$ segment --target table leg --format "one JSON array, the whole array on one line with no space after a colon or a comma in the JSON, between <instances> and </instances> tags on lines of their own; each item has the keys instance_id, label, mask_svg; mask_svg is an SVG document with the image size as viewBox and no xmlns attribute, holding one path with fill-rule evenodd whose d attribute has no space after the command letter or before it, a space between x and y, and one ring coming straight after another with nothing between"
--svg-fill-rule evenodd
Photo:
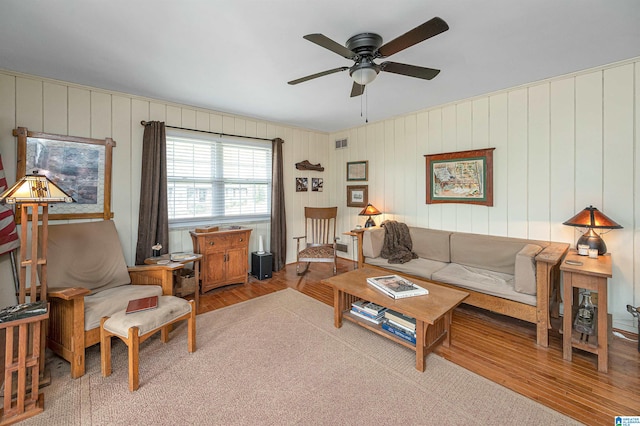
<instances>
[{"instance_id":1,"label":"table leg","mask_svg":"<svg viewBox=\"0 0 640 426\"><path fill-rule=\"evenodd\" d=\"M448 311L445 315L444 322L445 320L445 332L446 334L443 342L443 346L448 348L449 346L450 348L451 336L452 312L453 311Z\"/></svg>"},{"instance_id":2,"label":"table leg","mask_svg":"<svg viewBox=\"0 0 640 426\"><path fill-rule=\"evenodd\" d=\"M425 342L428 325L422 321L416 320L416 347L415 345L416 352L416 369L421 372L425 371L426 364L425 359Z\"/></svg>"},{"instance_id":3,"label":"table leg","mask_svg":"<svg viewBox=\"0 0 640 426\"><path fill-rule=\"evenodd\" d=\"M564 273L564 284L563 311L564 309L563 318L563 356L564 360L571 361L572 359L572 312L573 300L572 273Z\"/></svg>"},{"instance_id":4,"label":"table leg","mask_svg":"<svg viewBox=\"0 0 640 426\"><path fill-rule=\"evenodd\" d=\"M192 263L194 263L194 275L196 287L195 292L195 298L196 314L197 314L199 307L200 284L199 280L199 276L200 260L196 260Z\"/></svg>"},{"instance_id":5,"label":"table leg","mask_svg":"<svg viewBox=\"0 0 640 426\"><path fill-rule=\"evenodd\" d=\"M345 297L344 293L336 288L334 288L334 324L335 328L341 328L343 319L344 301Z\"/></svg>"},{"instance_id":6,"label":"table leg","mask_svg":"<svg viewBox=\"0 0 640 426\"><path fill-rule=\"evenodd\" d=\"M607 373L608 369L608 321L607 314L608 310L607 289L607 279L605 278L598 283L598 328L597 332L598 334L598 348L597 352L598 360L598 371ZM601 306L604 309L600 309Z\"/></svg>"}]
</instances>

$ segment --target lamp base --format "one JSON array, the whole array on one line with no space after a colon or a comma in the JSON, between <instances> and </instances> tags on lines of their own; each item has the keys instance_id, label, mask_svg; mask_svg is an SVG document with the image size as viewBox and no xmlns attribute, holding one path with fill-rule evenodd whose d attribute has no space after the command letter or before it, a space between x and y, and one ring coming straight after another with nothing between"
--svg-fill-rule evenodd
<instances>
[{"instance_id":1,"label":"lamp base","mask_svg":"<svg viewBox=\"0 0 640 426\"><path fill-rule=\"evenodd\" d=\"M374 221L370 215L369 217L365 223L364 227L367 228L371 227L375 227L376 225Z\"/></svg>"},{"instance_id":2,"label":"lamp base","mask_svg":"<svg viewBox=\"0 0 640 426\"><path fill-rule=\"evenodd\" d=\"M579 245L587 245L591 249L598 249L598 255L602 255L606 254L607 250L606 245L604 241L593 229L594 228L589 228L589 231L584 234L578 239L576 247Z\"/></svg>"}]
</instances>

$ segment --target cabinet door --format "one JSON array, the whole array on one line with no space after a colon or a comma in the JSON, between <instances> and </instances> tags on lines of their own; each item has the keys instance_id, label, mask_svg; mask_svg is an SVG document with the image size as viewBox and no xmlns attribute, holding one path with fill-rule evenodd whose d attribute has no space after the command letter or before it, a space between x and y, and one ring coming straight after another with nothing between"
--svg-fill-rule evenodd
<instances>
[{"instance_id":1,"label":"cabinet door","mask_svg":"<svg viewBox=\"0 0 640 426\"><path fill-rule=\"evenodd\" d=\"M248 254L247 249L243 247L244 248L234 248L227 250L227 259L226 264L227 278L226 276L227 282L246 282L248 269Z\"/></svg>"},{"instance_id":2,"label":"cabinet door","mask_svg":"<svg viewBox=\"0 0 640 426\"><path fill-rule=\"evenodd\" d=\"M207 254L203 266L204 271L202 287L204 293L209 289L213 288L225 281L225 251L215 251Z\"/></svg>"}]
</instances>

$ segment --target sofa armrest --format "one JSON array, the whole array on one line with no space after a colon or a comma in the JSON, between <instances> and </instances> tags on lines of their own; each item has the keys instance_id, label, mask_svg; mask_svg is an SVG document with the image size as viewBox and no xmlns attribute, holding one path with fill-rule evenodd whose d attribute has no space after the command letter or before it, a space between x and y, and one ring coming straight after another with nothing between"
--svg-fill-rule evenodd
<instances>
[{"instance_id":1,"label":"sofa armrest","mask_svg":"<svg viewBox=\"0 0 640 426\"><path fill-rule=\"evenodd\" d=\"M71 300L81 298L83 298L91 293L89 289L78 287L71 287L69 288L50 288L47 294L47 298L56 298L66 300Z\"/></svg>"},{"instance_id":2,"label":"sofa armrest","mask_svg":"<svg viewBox=\"0 0 640 426\"><path fill-rule=\"evenodd\" d=\"M536 256L536 270L537 292L536 310L537 322L537 344L544 347L549 347L548 331L551 327L551 317L557 318L559 315L560 272L559 267L569 248L569 244L552 242Z\"/></svg>"},{"instance_id":3,"label":"sofa armrest","mask_svg":"<svg viewBox=\"0 0 640 426\"><path fill-rule=\"evenodd\" d=\"M163 265L140 265L129 267L128 268L129 275L131 280L131 284L138 285L157 285L161 286L163 295L173 295L174 271L181 269L185 266L179 263L170 263Z\"/></svg>"},{"instance_id":4,"label":"sofa armrest","mask_svg":"<svg viewBox=\"0 0 640 426\"><path fill-rule=\"evenodd\" d=\"M536 262L543 262L554 265L559 264L567 252L569 248L569 244L563 243L552 242L539 253L535 256Z\"/></svg>"}]
</instances>

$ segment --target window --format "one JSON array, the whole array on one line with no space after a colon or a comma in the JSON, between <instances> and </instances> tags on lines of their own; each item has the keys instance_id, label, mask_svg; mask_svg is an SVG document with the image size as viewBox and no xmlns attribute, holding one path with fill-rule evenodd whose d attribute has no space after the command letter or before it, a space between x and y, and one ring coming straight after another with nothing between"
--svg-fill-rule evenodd
<instances>
[{"instance_id":1,"label":"window","mask_svg":"<svg viewBox=\"0 0 640 426\"><path fill-rule=\"evenodd\" d=\"M269 218L271 207L271 142L225 139L209 135L197 135L167 132L167 181L169 220L171 225L176 226L187 224L215 222L219 223L230 222L264 220Z\"/></svg>"}]
</instances>

